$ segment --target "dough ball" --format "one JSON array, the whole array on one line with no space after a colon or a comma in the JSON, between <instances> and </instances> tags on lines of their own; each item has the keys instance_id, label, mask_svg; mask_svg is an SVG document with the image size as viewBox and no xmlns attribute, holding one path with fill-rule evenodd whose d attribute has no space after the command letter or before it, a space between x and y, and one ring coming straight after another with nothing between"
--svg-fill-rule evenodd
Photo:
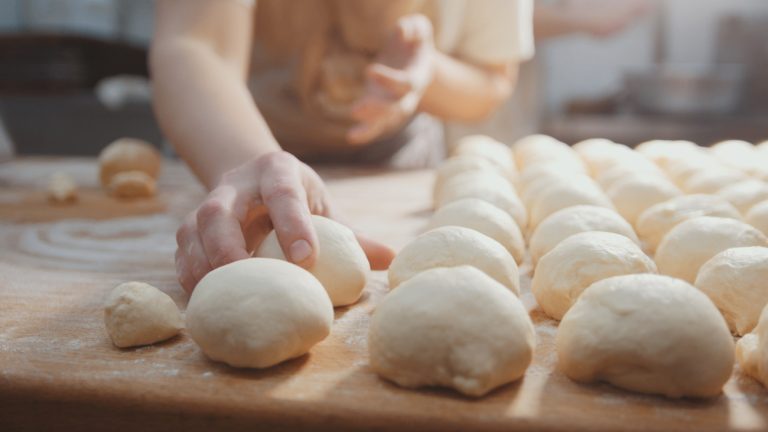
<instances>
[{"instance_id":1,"label":"dough ball","mask_svg":"<svg viewBox=\"0 0 768 432\"><path fill-rule=\"evenodd\" d=\"M533 205L545 190L556 185L571 185L593 190L597 190L595 182L589 177L583 174L576 174L566 171L562 171L556 174L547 173L530 182L523 190L521 199L526 208L531 209ZM556 169L555 165L551 165Z\"/></svg>"},{"instance_id":2,"label":"dough ball","mask_svg":"<svg viewBox=\"0 0 768 432\"><path fill-rule=\"evenodd\" d=\"M456 176L447 182L436 201L436 208L439 208L451 202L466 198L476 198L484 200L496 206L510 214L521 229L527 227L527 213L524 205L509 182L504 178L494 173L488 172L468 172Z\"/></svg>"},{"instance_id":3,"label":"dough ball","mask_svg":"<svg viewBox=\"0 0 768 432\"><path fill-rule=\"evenodd\" d=\"M108 188L109 194L115 197L127 199L136 198L144 198L153 196L156 192L156 183L154 179L142 171L124 171L114 175L109 182Z\"/></svg>"},{"instance_id":4,"label":"dough ball","mask_svg":"<svg viewBox=\"0 0 768 432\"><path fill-rule=\"evenodd\" d=\"M639 245L640 243L631 226L613 210L607 208L588 205L577 205L560 210L552 214L542 221L533 233L530 239L530 254L534 267L539 259L568 237L582 232L593 231L611 232L622 235Z\"/></svg>"},{"instance_id":5,"label":"dough ball","mask_svg":"<svg viewBox=\"0 0 768 432\"><path fill-rule=\"evenodd\" d=\"M529 167L528 167L521 171L517 184L518 189L521 193L525 193L528 188L539 182L543 179L564 179L571 178L575 175L583 175L580 173L571 171L566 167L556 164L539 164Z\"/></svg>"},{"instance_id":6,"label":"dough ball","mask_svg":"<svg viewBox=\"0 0 768 432\"><path fill-rule=\"evenodd\" d=\"M622 388L643 393L659 394L671 397L712 397L718 395L731 374L734 361L734 344L725 322L712 302L702 293L689 284L678 279L652 274L633 274L613 277L599 281L587 288L561 321L556 338L559 367L569 378L579 382L605 381Z\"/></svg>"},{"instance_id":7,"label":"dough ball","mask_svg":"<svg viewBox=\"0 0 768 432\"><path fill-rule=\"evenodd\" d=\"M679 187L684 188L686 183L694 176L709 171L721 171L723 168L720 163L709 155L699 155L682 160L670 161L667 165L665 171L668 177Z\"/></svg>"},{"instance_id":8,"label":"dough ball","mask_svg":"<svg viewBox=\"0 0 768 432\"><path fill-rule=\"evenodd\" d=\"M476 155L464 155L454 156L446 160L437 168L436 173L433 191L433 197L436 199L442 192L442 190L448 181L454 177L463 173L473 171L493 171L503 176L503 171L484 158Z\"/></svg>"},{"instance_id":9,"label":"dough ball","mask_svg":"<svg viewBox=\"0 0 768 432\"><path fill-rule=\"evenodd\" d=\"M768 236L768 199L755 205L748 211L745 217L745 221L752 226L761 231L764 235Z\"/></svg>"},{"instance_id":10,"label":"dough ball","mask_svg":"<svg viewBox=\"0 0 768 432\"><path fill-rule=\"evenodd\" d=\"M400 288L388 294L376 308L371 319L368 341L371 367L377 374L404 387L438 386L454 388L465 395L479 397L497 387L519 379L531 363L535 341L535 334L532 322L522 302L502 285L474 267L460 266L426 270L403 283Z\"/></svg>"},{"instance_id":11,"label":"dough ball","mask_svg":"<svg viewBox=\"0 0 768 432\"><path fill-rule=\"evenodd\" d=\"M468 198L449 203L435 212L429 224L430 229L446 226L459 226L473 229L499 242L513 257L518 264L522 262L525 252L525 244L523 235L512 217L507 213L495 206L485 201L473 198Z\"/></svg>"},{"instance_id":12,"label":"dough ball","mask_svg":"<svg viewBox=\"0 0 768 432\"><path fill-rule=\"evenodd\" d=\"M302 355L328 336L334 315L332 303L322 285L311 273L296 265L280 260L264 258L248 258L220 267L210 272L197 284L188 304L186 320L188 330L192 338L209 358L237 367L265 368Z\"/></svg>"},{"instance_id":13,"label":"dough ball","mask_svg":"<svg viewBox=\"0 0 768 432\"><path fill-rule=\"evenodd\" d=\"M389 268L388 275L390 288L394 289L403 282L411 278L422 271L437 267L453 267L465 265L471 265L484 272L516 294L519 294L519 272L515 260L501 244L491 238L472 229L456 226L444 226L429 231L419 236L408 244L396 255Z\"/></svg>"},{"instance_id":14,"label":"dough ball","mask_svg":"<svg viewBox=\"0 0 768 432\"><path fill-rule=\"evenodd\" d=\"M512 152L509 147L502 143L488 136L482 135L470 135L462 138L458 141L452 153L452 156L465 155L475 155L483 158L500 169L505 173L510 174L517 171L513 160Z\"/></svg>"},{"instance_id":15,"label":"dough ball","mask_svg":"<svg viewBox=\"0 0 768 432\"><path fill-rule=\"evenodd\" d=\"M178 334L183 327L182 317L176 305L168 295L151 285L140 282L125 282L114 288L107 298L104 310L105 326L114 345L121 348L153 344L170 338Z\"/></svg>"},{"instance_id":16,"label":"dough ball","mask_svg":"<svg viewBox=\"0 0 768 432\"><path fill-rule=\"evenodd\" d=\"M562 152L567 152L571 150L568 145L550 136L537 134L524 137L516 141L512 146L512 150L514 157L517 166L522 169L530 165L533 160L538 158L544 154L558 154Z\"/></svg>"},{"instance_id":17,"label":"dough ball","mask_svg":"<svg viewBox=\"0 0 768 432\"><path fill-rule=\"evenodd\" d=\"M614 144L614 145L606 147L601 151L588 154L581 154L589 168L593 176L597 178L603 173L614 166L622 164L631 164L645 158L643 156L636 153L627 146L620 144Z\"/></svg>"},{"instance_id":18,"label":"dough ball","mask_svg":"<svg viewBox=\"0 0 768 432\"><path fill-rule=\"evenodd\" d=\"M47 192L49 202L56 204L70 204L76 202L78 199L78 189L74 179L68 174L57 172L52 175L49 180Z\"/></svg>"},{"instance_id":19,"label":"dough ball","mask_svg":"<svg viewBox=\"0 0 768 432\"><path fill-rule=\"evenodd\" d=\"M360 297L367 282L370 265L364 252L352 231L347 227L333 220L320 216L312 215L312 221L319 241L314 265L308 269L321 283L327 292L334 306L343 306L355 303ZM274 230L268 234L259 247L255 255L259 257L286 260Z\"/></svg>"},{"instance_id":20,"label":"dough ball","mask_svg":"<svg viewBox=\"0 0 768 432\"><path fill-rule=\"evenodd\" d=\"M591 138L575 143L571 148L578 153L584 160L589 158L584 156L589 156L600 153L616 145L612 140L601 138Z\"/></svg>"},{"instance_id":21,"label":"dough ball","mask_svg":"<svg viewBox=\"0 0 768 432\"><path fill-rule=\"evenodd\" d=\"M99 156L100 174L100 181L103 187L108 188L113 176L120 172L131 171L141 171L154 180L158 177L161 164L161 157L158 151L151 145L143 140L131 138L120 138L110 144L102 150Z\"/></svg>"},{"instance_id":22,"label":"dough ball","mask_svg":"<svg viewBox=\"0 0 768 432\"><path fill-rule=\"evenodd\" d=\"M686 220L701 216L713 216L740 220L739 212L732 205L722 198L712 195L696 194L694 195L681 196L653 205L640 214L635 224L636 231L641 240L645 243L645 247L652 253L656 250L663 237L676 225Z\"/></svg>"},{"instance_id":23,"label":"dough ball","mask_svg":"<svg viewBox=\"0 0 768 432\"><path fill-rule=\"evenodd\" d=\"M740 213L744 215L757 203L768 199L768 183L758 180L753 179L751 180L745 180L720 189L717 193L717 195L729 201Z\"/></svg>"},{"instance_id":24,"label":"dough ball","mask_svg":"<svg viewBox=\"0 0 768 432\"><path fill-rule=\"evenodd\" d=\"M698 173L689 178L684 184L683 189L687 194L712 194L716 193L721 189L734 183L742 181L747 179L747 175L737 170L720 169L718 170L705 170Z\"/></svg>"},{"instance_id":25,"label":"dough ball","mask_svg":"<svg viewBox=\"0 0 768 432\"><path fill-rule=\"evenodd\" d=\"M648 161L649 166L642 164L628 164L618 165L607 170L600 175L596 180L599 185L603 190L607 191L616 183L629 178L630 177L638 177L645 178L652 177L656 178L665 176L660 169Z\"/></svg>"},{"instance_id":26,"label":"dough ball","mask_svg":"<svg viewBox=\"0 0 768 432\"><path fill-rule=\"evenodd\" d=\"M672 162L686 158L692 154L700 153L702 149L692 142L679 140L675 141L663 140L653 140L642 143L635 147L635 151L662 168L665 168Z\"/></svg>"},{"instance_id":27,"label":"dough ball","mask_svg":"<svg viewBox=\"0 0 768 432\"><path fill-rule=\"evenodd\" d=\"M760 231L741 221L725 218L704 216L683 221L671 229L662 240L655 254L655 261L660 273L682 279L690 283L694 283L697 274L702 265L711 258L720 252L735 247L760 246L768 246L766 238Z\"/></svg>"},{"instance_id":28,"label":"dough ball","mask_svg":"<svg viewBox=\"0 0 768 432\"><path fill-rule=\"evenodd\" d=\"M573 206L580 205L593 205L612 209L613 205L603 192L595 185L588 186L577 182L572 183L559 183L551 185L542 191L540 196L534 201L531 207L529 224L531 230L534 230L545 218L559 210Z\"/></svg>"},{"instance_id":29,"label":"dough ball","mask_svg":"<svg viewBox=\"0 0 768 432\"><path fill-rule=\"evenodd\" d=\"M653 261L631 240L624 236L614 233L593 231L575 234L562 241L540 260L532 281L532 291L539 304L547 315L559 321L584 290L594 282L613 276L641 273L656 273L656 267Z\"/></svg>"},{"instance_id":30,"label":"dough ball","mask_svg":"<svg viewBox=\"0 0 768 432\"><path fill-rule=\"evenodd\" d=\"M728 249L719 253L705 263L699 271L694 285L708 295L722 313L732 333L743 335L751 331L757 324L762 309L768 302L768 247L740 247Z\"/></svg>"},{"instance_id":31,"label":"dough ball","mask_svg":"<svg viewBox=\"0 0 768 432\"><path fill-rule=\"evenodd\" d=\"M607 194L621 216L634 226L639 215L645 210L655 204L666 201L672 198L682 195L682 192L670 182L663 178L647 176L645 177L632 177L619 181L608 190Z\"/></svg>"},{"instance_id":32,"label":"dough ball","mask_svg":"<svg viewBox=\"0 0 768 432\"><path fill-rule=\"evenodd\" d=\"M768 386L768 307L765 307L762 311L756 328L750 333L741 338L736 345L736 355L742 372L761 382L763 386Z\"/></svg>"}]
</instances>

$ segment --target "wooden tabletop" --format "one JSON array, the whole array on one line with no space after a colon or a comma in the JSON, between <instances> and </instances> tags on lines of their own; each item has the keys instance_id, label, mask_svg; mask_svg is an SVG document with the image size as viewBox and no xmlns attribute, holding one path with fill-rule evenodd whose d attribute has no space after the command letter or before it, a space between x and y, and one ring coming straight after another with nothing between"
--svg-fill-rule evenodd
<instances>
[{"instance_id":1,"label":"wooden tabletop","mask_svg":"<svg viewBox=\"0 0 768 432\"><path fill-rule=\"evenodd\" d=\"M446 390L404 390L380 379L368 367L366 341L370 312L387 291L384 273L374 273L362 301L351 307L338 309L330 337L312 349L310 354L267 370L239 370L209 361L186 334L156 346L122 350L112 346L103 325L102 306L106 293L119 282L141 279L167 292L183 310L188 298L176 282L173 269L174 233L179 219L199 201L204 193L182 165L166 162L157 199L129 204L117 202L103 195L97 186L95 161L86 159L32 159L0 163L0 431L26 429L87 430L297 430L504 430L682 430L699 431L768 429L768 391L736 370L723 395L710 401L676 400L633 394L605 385L578 385L556 371L557 360L553 345L557 325L538 310L529 289L528 265L523 265L523 300L531 311L538 337L534 362L523 379L475 401ZM423 229L429 215L431 177L428 172L389 173L375 170L323 169L322 173L339 207L360 229L399 248ZM73 207L50 206L40 189L53 171L72 173L83 187L83 200Z\"/></svg>"}]
</instances>

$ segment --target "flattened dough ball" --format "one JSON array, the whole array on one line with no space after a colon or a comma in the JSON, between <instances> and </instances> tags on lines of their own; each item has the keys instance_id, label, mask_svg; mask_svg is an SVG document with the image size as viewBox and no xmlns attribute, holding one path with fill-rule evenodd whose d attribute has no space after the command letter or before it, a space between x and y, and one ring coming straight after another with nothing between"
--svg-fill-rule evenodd
<instances>
[{"instance_id":1,"label":"flattened dough ball","mask_svg":"<svg viewBox=\"0 0 768 432\"><path fill-rule=\"evenodd\" d=\"M740 215L737 209L724 199L714 195L697 194L677 197L652 206L645 210L638 218L635 226L637 234L651 253L655 251L663 238L674 226L686 220L701 216L713 216L740 220Z\"/></svg>"},{"instance_id":2,"label":"flattened dough ball","mask_svg":"<svg viewBox=\"0 0 768 432\"><path fill-rule=\"evenodd\" d=\"M105 326L114 345L121 348L153 344L170 338L178 334L183 327L183 321L177 306L169 296L155 287L141 282L126 282L115 287L106 300L104 311Z\"/></svg>"},{"instance_id":3,"label":"flattened dough ball","mask_svg":"<svg viewBox=\"0 0 768 432\"><path fill-rule=\"evenodd\" d=\"M699 271L694 285L708 295L722 313L732 333L743 335L749 332L756 326L762 310L768 302L768 247L741 247L728 249L716 255L704 264Z\"/></svg>"},{"instance_id":4,"label":"flattened dough ball","mask_svg":"<svg viewBox=\"0 0 768 432\"><path fill-rule=\"evenodd\" d=\"M535 343L535 332L529 316L521 301L505 287L470 265L448 268L437 268L424 271L405 282L396 290L388 294L376 308L371 319L368 343L372 369L379 375L404 387L438 386L454 388L465 395L479 397L499 386L519 379L531 362Z\"/></svg>"},{"instance_id":5,"label":"flattened dough ball","mask_svg":"<svg viewBox=\"0 0 768 432\"><path fill-rule=\"evenodd\" d=\"M645 210L653 205L681 195L683 194L678 188L664 178L656 176L633 176L617 182L607 190L607 194L621 216L634 226L639 215Z\"/></svg>"},{"instance_id":6,"label":"flattened dough ball","mask_svg":"<svg viewBox=\"0 0 768 432\"><path fill-rule=\"evenodd\" d=\"M764 386L768 387L768 306L762 310L757 327L750 333L741 338L736 345L736 354L741 370L746 374L757 380Z\"/></svg>"},{"instance_id":7,"label":"flattened dough ball","mask_svg":"<svg viewBox=\"0 0 768 432\"><path fill-rule=\"evenodd\" d=\"M734 361L734 344L726 324L715 306L703 293L684 281L659 275L640 274L617 276L599 281L587 288L561 321L556 338L559 367L569 378L579 382L605 381L622 388L643 393L659 394L671 397L712 397L718 395L731 374Z\"/></svg>"},{"instance_id":8,"label":"flattened dough ball","mask_svg":"<svg viewBox=\"0 0 768 432\"><path fill-rule=\"evenodd\" d=\"M657 250L654 258L660 273L685 280L690 283L694 283L699 270L704 263L720 252L735 247L760 246L768 246L766 238L760 231L741 221L725 218L704 216L687 220L672 228L663 239Z\"/></svg>"},{"instance_id":9,"label":"flattened dough ball","mask_svg":"<svg viewBox=\"0 0 768 432\"><path fill-rule=\"evenodd\" d=\"M613 276L642 273L656 273L656 267L653 261L643 253L641 249L627 237L614 233L593 231L576 234L562 241L541 259L532 280L532 291L538 303L547 315L559 321L587 287L597 281Z\"/></svg>"},{"instance_id":10,"label":"flattened dough ball","mask_svg":"<svg viewBox=\"0 0 768 432\"><path fill-rule=\"evenodd\" d=\"M353 232L347 227L333 220L321 216L313 215L312 220L319 241L314 265L308 269L322 284L326 290L334 306L343 306L353 304L360 298L367 281L370 265L362 248L359 244ZM260 257L286 260L277 238L276 231L272 230L263 241L256 252L256 256Z\"/></svg>"},{"instance_id":11,"label":"flattened dough ball","mask_svg":"<svg viewBox=\"0 0 768 432\"><path fill-rule=\"evenodd\" d=\"M501 244L491 238L472 229L456 226L443 226L427 232L419 236L408 244L396 255L389 268L388 275L390 289L395 289L403 282L426 270L437 267L452 267L466 265L474 266L505 286L519 296L519 272L515 260Z\"/></svg>"},{"instance_id":12,"label":"flattened dough ball","mask_svg":"<svg viewBox=\"0 0 768 432\"><path fill-rule=\"evenodd\" d=\"M334 315L332 303L321 283L310 273L299 266L280 260L264 258L249 258L220 267L210 272L197 284L188 304L186 322L190 335L208 357L235 367L265 368L302 355L328 336Z\"/></svg>"},{"instance_id":13,"label":"flattened dough ball","mask_svg":"<svg viewBox=\"0 0 768 432\"><path fill-rule=\"evenodd\" d=\"M768 199L755 205L748 211L745 217L745 221L762 232L768 237Z\"/></svg>"},{"instance_id":14,"label":"flattened dough ball","mask_svg":"<svg viewBox=\"0 0 768 432\"><path fill-rule=\"evenodd\" d=\"M530 252L532 261L534 265L547 253L565 239L580 232L595 231L611 232L625 236L639 245L640 243L631 226L613 210L602 207L587 205L579 205L560 210L552 214L542 221L533 233L530 239Z\"/></svg>"},{"instance_id":15,"label":"flattened dough ball","mask_svg":"<svg viewBox=\"0 0 768 432\"><path fill-rule=\"evenodd\" d=\"M514 219L507 213L495 206L483 200L472 198L467 198L452 202L437 210L432 217L429 225L429 229L445 226L460 226L473 229L492 238L503 245L519 265L522 261L525 253L525 244L523 236Z\"/></svg>"}]
</instances>

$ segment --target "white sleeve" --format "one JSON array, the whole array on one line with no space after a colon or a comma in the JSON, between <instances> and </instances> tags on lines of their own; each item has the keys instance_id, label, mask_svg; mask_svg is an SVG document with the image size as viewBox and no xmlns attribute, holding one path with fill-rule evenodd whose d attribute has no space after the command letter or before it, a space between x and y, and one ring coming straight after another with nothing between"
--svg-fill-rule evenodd
<instances>
[{"instance_id":1,"label":"white sleeve","mask_svg":"<svg viewBox=\"0 0 768 432\"><path fill-rule=\"evenodd\" d=\"M530 59L534 53L533 28L533 9L532 0L467 0L464 10L464 17L461 21L462 28L452 54L470 62L482 64L492 64L513 61L521 62Z\"/></svg>"}]
</instances>

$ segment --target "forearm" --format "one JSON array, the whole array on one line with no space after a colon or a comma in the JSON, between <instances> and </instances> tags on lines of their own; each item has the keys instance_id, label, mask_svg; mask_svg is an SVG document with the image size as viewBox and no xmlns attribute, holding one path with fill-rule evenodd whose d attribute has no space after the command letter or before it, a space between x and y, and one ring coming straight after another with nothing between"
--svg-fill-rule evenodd
<instances>
[{"instance_id":1,"label":"forearm","mask_svg":"<svg viewBox=\"0 0 768 432\"><path fill-rule=\"evenodd\" d=\"M164 133L200 180L210 189L216 186L223 173L259 155L280 149L254 103L244 81L244 73L229 66L205 45L182 39L155 44L151 52L151 65L153 81L155 111Z\"/></svg>"},{"instance_id":2,"label":"forearm","mask_svg":"<svg viewBox=\"0 0 768 432\"><path fill-rule=\"evenodd\" d=\"M582 30L571 16L570 11L566 10L564 6L560 5L546 5L537 3L534 8L534 39L538 40L555 37L580 31Z\"/></svg>"},{"instance_id":3,"label":"forearm","mask_svg":"<svg viewBox=\"0 0 768 432\"><path fill-rule=\"evenodd\" d=\"M484 119L492 113L510 96L515 84L517 76L517 66L489 69L478 67L461 61L436 51L434 61L434 72L432 80L425 92L420 104L420 110L434 115L444 120L461 121L476 121Z\"/></svg>"}]
</instances>

